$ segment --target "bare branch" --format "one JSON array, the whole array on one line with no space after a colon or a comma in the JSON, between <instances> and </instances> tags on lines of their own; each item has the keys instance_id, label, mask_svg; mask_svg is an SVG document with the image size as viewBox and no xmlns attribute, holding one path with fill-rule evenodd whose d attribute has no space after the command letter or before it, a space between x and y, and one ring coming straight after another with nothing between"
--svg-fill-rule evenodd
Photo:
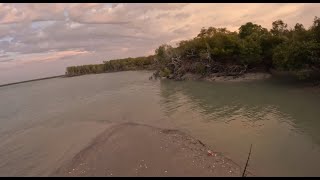
<instances>
[{"instance_id":1,"label":"bare branch","mask_svg":"<svg viewBox=\"0 0 320 180\"><path fill-rule=\"evenodd\" d=\"M252 144L251 144L249 153L247 161L243 172L242 177L246 177L246 174L245 174L247 166L248 166L249 159L251 154Z\"/></svg>"}]
</instances>

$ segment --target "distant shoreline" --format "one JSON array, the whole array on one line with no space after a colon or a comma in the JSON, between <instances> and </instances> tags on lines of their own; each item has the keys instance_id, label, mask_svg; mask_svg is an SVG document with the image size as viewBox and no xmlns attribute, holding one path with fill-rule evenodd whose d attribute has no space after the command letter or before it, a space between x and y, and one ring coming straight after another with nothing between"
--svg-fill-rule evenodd
<instances>
[{"instance_id":1,"label":"distant shoreline","mask_svg":"<svg viewBox=\"0 0 320 180\"><path fill-rule=\"evenodd\" d=\"M65 75L59 75L57 76L53 76L42 78L33 79L29 80L16 82L12 83L2 84L0 86L1 87L12 85L24 83L35 81L37 81L56 78L63 77L65 77Z\"/></svg>"}]
</instances>

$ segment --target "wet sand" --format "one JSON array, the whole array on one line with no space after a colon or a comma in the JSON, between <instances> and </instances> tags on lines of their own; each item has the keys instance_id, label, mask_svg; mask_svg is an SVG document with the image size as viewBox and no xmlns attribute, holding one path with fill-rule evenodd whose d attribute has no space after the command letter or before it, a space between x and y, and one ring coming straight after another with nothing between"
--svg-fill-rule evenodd
<instances>
[{"instance_id":1,"label":"wet sand","mask_svg":"<svg viewBox=\"0 0 320 180\"><path fill-rule=\"evenodd\" d=\"M146 125L131 123L117 124L109 128L93 140L91 144L81 151L69 161L56 170L51 176L241 176L242 170L236 163L217 152L200 141L178 130L162 129ZM208 155L208 150L212 150L212 154Z\"/></svg>"}]
</instances>

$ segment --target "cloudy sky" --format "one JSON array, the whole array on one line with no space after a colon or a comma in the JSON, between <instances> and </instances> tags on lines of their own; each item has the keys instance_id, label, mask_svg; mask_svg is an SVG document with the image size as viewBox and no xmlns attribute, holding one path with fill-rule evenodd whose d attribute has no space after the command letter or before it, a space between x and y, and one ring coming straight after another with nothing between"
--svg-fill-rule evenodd
<instances>
[{"instance_id":1,"label":"cloudy sky","mask_svg":"<svg viewBox=\"0 0 320 180\"><path fill-rule=\"evenodd\" d=\"M99 63L107 59L139 56L153 54L155 48L164 43L174 44L180 40L192 38L199 32L202 27L225 27L231 30L237 30L239 26L249 21L259 24L267 28L271 28L271 23L278 19L282 19L291 27L297 22L302 23L306 27L310 26L315 16L320 16L320 4L220 4L132 4L65 4L31 4L0 4L0 84L16 81L63 74L66 66L82 64Z\"/></svg>"}]
</instances>

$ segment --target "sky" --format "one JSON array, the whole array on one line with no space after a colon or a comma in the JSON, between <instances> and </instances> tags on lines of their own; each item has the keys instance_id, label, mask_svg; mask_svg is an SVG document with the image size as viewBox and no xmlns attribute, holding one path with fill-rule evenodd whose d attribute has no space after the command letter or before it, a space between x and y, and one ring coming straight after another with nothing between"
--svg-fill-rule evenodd
<instances>
[{"instance_id":1,"label":"sky","mask_svg":"<svg viewBox=\"0 0 320 180\"><path fill-rule=\"evenodd\" d=\"M13 4L0 4L0 84L50 76L64 74L66 67L73 65L103 63L102 61L118 58L152 55L159 45L167 43L173 45L182 40L190 39L197 35L202 27L225 27L232 31L237 31L239 27L247 22L253 22L270 29L273 21L281 19L291 27L298 22L303 24L306 28L310 27L315 16L320 17L320 4L304 3L277 4L267 3L248 4L242 3L237 4L225 3L214 4L192 3L167 4L163 3L130 3L126 4L118 3L56 3L40 4L26 3Z\"/></svg>"}]
</instances>

